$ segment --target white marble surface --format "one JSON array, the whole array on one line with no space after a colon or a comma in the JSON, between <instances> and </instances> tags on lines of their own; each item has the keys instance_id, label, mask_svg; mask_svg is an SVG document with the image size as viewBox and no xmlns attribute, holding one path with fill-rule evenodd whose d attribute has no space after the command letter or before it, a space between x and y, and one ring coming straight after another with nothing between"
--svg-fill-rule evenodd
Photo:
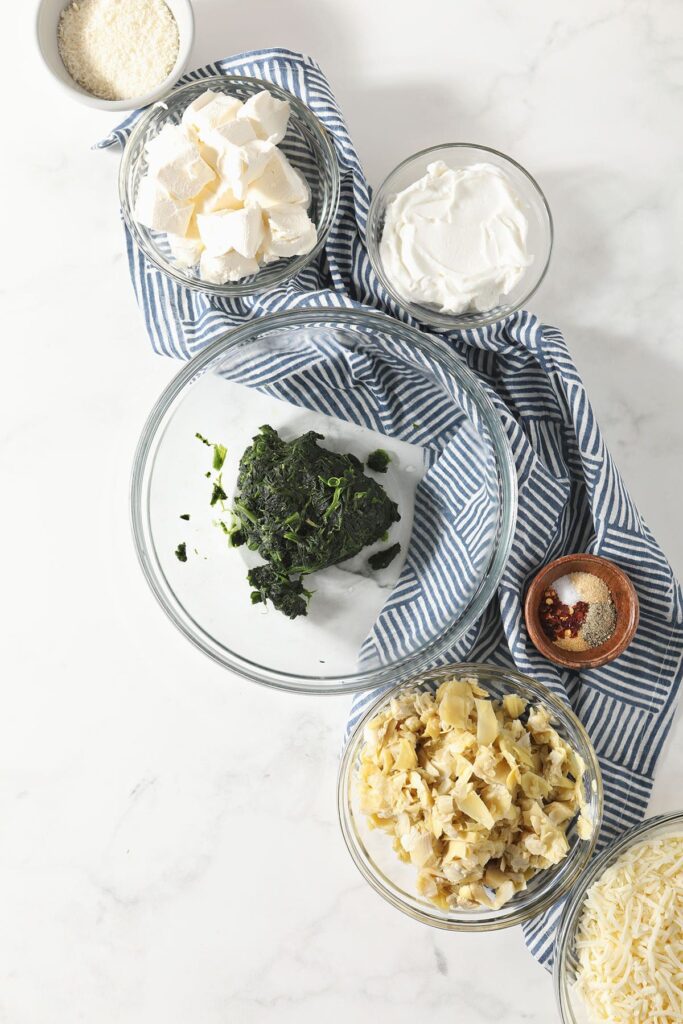
<instances>
[{"instance_id":1,"label":"white marble surface","mask_svg":"<svg viewBox=\"0 0 683 1024\"><path fill-rule=\"evenodd\" d=\"M394 912L362 884L337 834L334 798L336 759L346 700L297 698L266 692L229 676L186 643L159 611L135 563L128 527L127 482L133 447L147 411L176 368L151 354L128 282L116 201L117 157L88 149L110 127L107 116L77 105L52 87L33 50L30 3L13 8L15 31L2 34L6 142L15 159L3 161L3 354L0 447L2 540L2 703L0 749L0 1021L10 1024L226 1024L319 1021L547 1024L556 1019L550 980L525 952L520 932L468 937L431 932ZM534 308L565 330L625 479L680 575L683 570L680 283L681 278L683 10L677 0L579 0L575 3L410 0L197 0L196 63L253 46L283 45L315 54L335 86L369 175L375 184L405 153L449 138L491 144L514 155L538 176L556 216L557 242L551 272ZM683 733L677 723L661 766L652 810L679 807Z\"/></svg>"}]
</instances>

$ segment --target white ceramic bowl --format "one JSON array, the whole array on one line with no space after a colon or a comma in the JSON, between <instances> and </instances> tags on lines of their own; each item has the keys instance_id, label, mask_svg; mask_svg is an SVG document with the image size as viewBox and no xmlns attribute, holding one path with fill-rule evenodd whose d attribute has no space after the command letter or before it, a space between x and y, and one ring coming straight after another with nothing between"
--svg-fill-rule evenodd
<instances>
[{"instance_id":1,"label":"white ceramic bowl","mask_svg":"<svg viewBox=\"0 0 683 1024\"><path fill-rule=\"evenodd\" d=\"M191 0L165 0L177 23L179 36L179 49L177 59L171 73L153 90L145 94L120 100L105 100L90 94L71 77L63 63L58 49L58 27L60 14L67 5L68 0L40 0L36 18L36 35L38 47L45 66L55 80L76 99L87 105L109 111L125 111L144 107L165 95L181 75L187 63L194 40L194 18Z\"/></svg>"}]
</instances>

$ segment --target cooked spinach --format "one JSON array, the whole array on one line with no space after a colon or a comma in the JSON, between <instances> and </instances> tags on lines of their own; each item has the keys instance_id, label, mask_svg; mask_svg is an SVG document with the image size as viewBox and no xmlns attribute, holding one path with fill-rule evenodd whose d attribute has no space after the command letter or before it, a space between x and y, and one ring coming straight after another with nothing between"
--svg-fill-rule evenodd
<instances>
[{"instance_id":1,"label":"cooked spinach","mask_svg":"<svg viewBox=\"0 0 683 1024\"><path fill-rule=\"evenodd\" d=\"M179 518L182 520L189 521L190 519L190 514L181 514Z\"/></svg>"},{"instance_id":2,"label":"cooked spinach","mask_svg":"<svg viewBox=\"0 0 683 1024\"><path fill-rule=\"evenodd\" d=\"M385 473L391 460L389 453L383 449L376 449L367 458L366 463L367 467L374 472Z\"/></svg>"},{"instance_id":3,"label":"cooked spinach","mask_svg":"<svg viewBox=\"0 0 683 1024\"><path fill-rule=\"evenodd\" d=\"M373 570L380 570L386 568L394 559L400 551L400 544L396 543L390 547L377 552L368 558L368 563Z\"/></svg>"},{"instance_id":4,"label":"cooked spinach","mask_svg":"<svg viewBox=\"0 0 683 1024\"><path fill-rule=\"evenodd\" d=\"M177 547L174 553L177 559L181 562L187 562L186 542L181 542Z\"/></svg>"},{"instance_id":5,"label":"cooked spinach","mask_svg":"<svg viewBox=\"0 0 683 1024\"><path fill-rule=\"evenodd\" d=\"M213 464L212 462L213 469L217 471L222 469L227 453L226 447L220 444L214 444L213 449L214 447Z\"/></svg>"},{"instance_id":6,"label":"cooked spinach","mask_svg":"<svg viewBox=\"0 0 683 1024\"><path fill-rule=\"evenodd\" d=\"M227 453L227 448L221 444L212 442L205 437L200 433L196 431L195 436L203 445L213 448L213 455L212 466L214 470L218 471L222 469ZM210 475L208 472L206 475Z\"/></svg>"},{"instance_id":7,"label":"cooked spinach","mask_svg":"<svg viewBox=\"0 0 683 1024\"><path fill-rule=\"evenodd\" d=\"M270 600L275 609L292 618L307 614L307 605L312 593L304 588L301 575L297 578L290 578L287 574L278 572L269 563L250 569L247 578L249 583L254 589L251 594L251 601L255 604Z\"/></svg>"},{"instance_id":8,"label":"cooked spinach","mask_svg":"<svg viewBox=\"0 0 683 1024\"><path fill-rule=\"evenodd\" d=\"M245 539L240 527L240 522L234 514L232 516L232 523L229 527L222 519L217 522L223 532L228 538L229 543L231 547L238 547L245 543Z\"/></svg>"},{"instance_id":9,"label":"cooked spinach","mask_svg":"<svg viewBox=\"0 0 683 1024\"><path fill-rule=\"evenodd\" d=\"M307 595L300 577L356 556L365 546L378 541L400 517L397 506L388 496L380 484L365 475L362 463L354 455L336 453L320 446L323 435L310 431L287 443L272 427L264 425L244 453L240 462L236 498L233 503L233 513L239 521L239 532L250 549L258 552L269 563L251 571L249 577L254 601L271 600L274 606L292 618L307 614Z\"/></svg>"},{"instance_id":10,"label":"cooked spinach","mask_svg":"<svg viewBox=\"0 0 683 1024\"><path fill-rule=\"evenodd\" d=\"M223 501L227 500L227 495L222 486L222 482L220 476L214 482L210 501L210 505L213 506L219 501Z\"/></svg>"}]
</instances>

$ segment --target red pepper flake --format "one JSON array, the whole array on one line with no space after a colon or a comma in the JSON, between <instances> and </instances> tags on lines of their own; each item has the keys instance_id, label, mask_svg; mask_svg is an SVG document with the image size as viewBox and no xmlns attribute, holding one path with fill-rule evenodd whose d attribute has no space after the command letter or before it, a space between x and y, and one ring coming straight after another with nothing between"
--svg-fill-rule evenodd
<instances>
[{"instance_id":1,"label":"red pepper flake","mask_svg":"<svg viewBox=\"0 0 683 1024\"><path fill-rule=\"evenodd\" d=\"M548 588L544 592L539 609L540 620L543 629L548 638L554 641L561 638L577 637L588 613L589 605L586 601L578 601L571 607L561 602L554 588Z\"/></svg>"}]
</instances>

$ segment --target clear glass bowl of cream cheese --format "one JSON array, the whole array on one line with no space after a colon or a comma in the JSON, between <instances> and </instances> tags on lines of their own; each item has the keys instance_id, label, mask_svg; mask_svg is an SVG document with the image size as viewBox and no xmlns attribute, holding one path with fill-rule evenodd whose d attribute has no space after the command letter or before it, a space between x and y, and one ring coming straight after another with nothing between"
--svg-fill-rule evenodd
<instances>
[{"instance_id":1,"label":"clear glass bowl of cream cheese","mask_svg":"<svg viewBox=\"0 0 683 1024\"><path fill-rule=\"evenodd\" d=\"M135 243L150 263L181 286L227 299L255 294L281 286L313 261L324 246L337 212L340 189L340 173L333 141L319 119L295 96L269 82L236 76L219 75L200 79L172 91L163 101L150 107L135 124L123 153L119 175L120 202L124 219ZM264 92L280 104L289 104L289 115L284 135L274 149L289 163L289 173L295 174L310 194L309 201L301 206L315 229L315 244L294 255L243 260L237 274L224 280L208 276L190 259L181 259L171 242L173 236L165 230L154 230L142 222L138 214L140 196L150 172L149 148L163 132L180 127L189 108L211 92L224 101L231 99L245 104ZM225 203L215 202L211 210L217 214L231 212L226 207L242 205L227 199ZM188 201L175 201L180 208L199 201L201 193ZM253 270L245 269L247 264L253 265ZM267 204L262 198L263 213Z\"/></svg>"},{"instance_id":2,"label":"clear glass bowl of cream cheese","mask_svg":"<svg viewBox=\"0 0 683 1024\"><path fill-rule=\"evenodd\" d=\"M549 206L538 184L523 167L505 155L487 147L455 143L428 148L402 161L374 193L368 216L367 244L372 266L391 299L416 320L444 331L482 327L503 319L525 305L546 275L552 249L553 227Z\"/></svg>"}]
</instances>

